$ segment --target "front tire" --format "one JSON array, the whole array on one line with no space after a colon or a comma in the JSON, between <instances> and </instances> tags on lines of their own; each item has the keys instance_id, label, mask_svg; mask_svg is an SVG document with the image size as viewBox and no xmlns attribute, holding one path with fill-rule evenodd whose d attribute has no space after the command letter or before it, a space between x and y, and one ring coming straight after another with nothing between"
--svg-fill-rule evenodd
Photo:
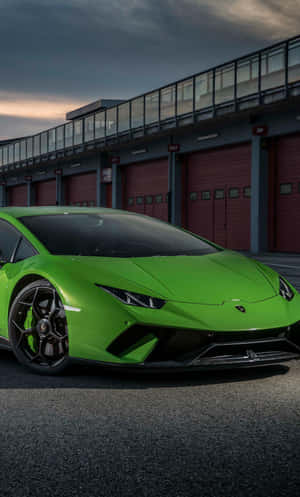
<instances>
[{"instance_id":1,"label":"front tire","mask_svg":"<svg viewBox=\"0 0 300 497\"><path fill-rule=\"evenodd\" d=\"M46 279L41 279L30 284L23 288L16 297L11 307L9 315L9 340L14 353L19 362L31 370L43 375L56 375L62 373L69 364L68 343L68 333L66 316L63 305L54 287Z\"/></svg>"}]
</instances>

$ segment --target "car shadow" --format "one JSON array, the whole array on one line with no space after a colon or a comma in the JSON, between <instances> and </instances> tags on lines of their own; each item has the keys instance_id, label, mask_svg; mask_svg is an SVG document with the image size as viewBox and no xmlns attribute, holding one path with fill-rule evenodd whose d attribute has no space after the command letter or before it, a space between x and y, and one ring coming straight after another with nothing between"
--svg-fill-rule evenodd
<instances>
[{"instance_id":1,"label":"car shadow","mask_svg":"<svg viewBox=\"0 0 300 497\"><path fill-rule=\"evenodd\" d=\"M72 365L62 376L43 376L31 372L18 363L11 352L0 350L0 389L47 389L51 388L62 389L131 389L136 390L140 389L191 386L197 386L213 384L242 382L260 380L271 377L287 374L289 370L288 366L280 364L271 366L219 371L177 372L152 373L146 372L132 372L116 369L106 368L96 365Z\"/></svg>"}]
</instances>

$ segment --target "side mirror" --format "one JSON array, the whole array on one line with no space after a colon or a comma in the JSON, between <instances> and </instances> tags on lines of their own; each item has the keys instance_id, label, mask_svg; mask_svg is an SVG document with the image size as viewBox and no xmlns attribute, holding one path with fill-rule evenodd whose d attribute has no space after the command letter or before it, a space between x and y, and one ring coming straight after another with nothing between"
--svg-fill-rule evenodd
<instances>
[{"instance_id":1,"label":"side mirror","mask_svg":"<svg viewBox=\"0 0 300 497\"><path fill-rule=\"evenodd\" d=\"M0 268L2 268L5 264L9 263L9 260L2 256L0 256Z\"/></svg>"}]
</instances>

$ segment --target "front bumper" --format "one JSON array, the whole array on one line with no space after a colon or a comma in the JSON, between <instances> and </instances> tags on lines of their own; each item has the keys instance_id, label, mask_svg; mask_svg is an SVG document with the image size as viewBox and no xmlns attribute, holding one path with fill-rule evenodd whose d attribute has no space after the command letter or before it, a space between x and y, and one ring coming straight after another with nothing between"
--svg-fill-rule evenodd
<instances>
[{"instance_id":1,"label":"front bumper","mask_svg":"<svg viewBox=\"0 0 300 497\"><path fill-rule=\"evenodd\" d=\"M161 371L170 370L201 370L250 367L276 364L300 358L300 321L293 325L285 327L258 331L224 332L217 332L162 328L138 325L127 330L112 343L107 350L118 359L118 363L104 362L100 364L135 370ZM130 359L140 347L144 347L148 344L153 344L143 362L129 362Z\"/></svg>"},{"instance_id":2,"label":"front bumper","mask_svg":"<svg viewBox=\"0 0 300 497\"><path fill-rule=\"evenodd\" d=\"M67 312L70 346L70 356L99 362L104 364L136 367L156 370L159 366L164 369L202 367L206 368L232 367L279 362L297 358L300 354L300 326L290 324L299 322L300 295L296 295L292 301L288 302L278 296L263 302L252 303L238 302L246 308L246 313L238 312L233 302L226 302L221 305L209 305L168 302L161 310L155 310L126 306L107 294L102 296L110 301L100 304L98 298L81 307L81 312ZM247 352L252 350L248 340L267 340L268 350L258 350L258 344L252 354ZM234 349L227 349L228 342L239 342ZM279 343L271 340L280 338L292 342L292 344L283 341ZM288 328L295 328L295 336L290 336Z\"/></svg>"},{"instance_id":3,"label":"front bumper","mask_svg":"<svg viewBox=\"0 0 300 497\"><path fill-rule=\"evenodd\" d=\"M197 367L217 369L254 366L275 364L291 360L300 358L300 347L286 339L282 338L277 338L279 339L235 342L214 343L209 346L192 360L186 362L186 367Z\"/></svg>"},{"instance_id":4,"label":"front bumper","mask_svg":"<svg viewBox=\"0 0 300 497\"><path fill-rule=\"evenodd\" d=\"M300 348L287 340L281 339L276 339L271 341L243 342L237 342L230 344L231 354L228 350L228 343L220 344L214 344L193 359L184 361L172 361L172 360L152 362L148 361L136 364L114 363L71 358L75 362L99 364L101 366L129 371L146 371L155 373L166 372L204 371L243 368L247 368L263 366L274 365L293 360L300 359Z\"/></svg>"}]
</instances>

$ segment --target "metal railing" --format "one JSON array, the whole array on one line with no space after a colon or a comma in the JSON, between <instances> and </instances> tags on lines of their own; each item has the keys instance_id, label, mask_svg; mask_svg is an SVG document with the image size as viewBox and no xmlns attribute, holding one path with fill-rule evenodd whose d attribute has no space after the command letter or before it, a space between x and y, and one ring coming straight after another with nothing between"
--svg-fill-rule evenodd
<instances>
[{"instance_id":1,"label":"metal railing","mask_svg":"<svg viewBox=\"0 0 300 497\"><path fill-rule=\"evenodd\" d=\"M129 134L130 138L156 132L169 127L188 124L228 112L232 112L274 102L300 93L300 35L270 47L181 80L131 99L120 104L47 130L35 135L13 141L0 147L0 167L21 164L28 164L54 158L61 152L75 149L80 151L88 144L105 144Z\"/></svg>"}]
</instances>

